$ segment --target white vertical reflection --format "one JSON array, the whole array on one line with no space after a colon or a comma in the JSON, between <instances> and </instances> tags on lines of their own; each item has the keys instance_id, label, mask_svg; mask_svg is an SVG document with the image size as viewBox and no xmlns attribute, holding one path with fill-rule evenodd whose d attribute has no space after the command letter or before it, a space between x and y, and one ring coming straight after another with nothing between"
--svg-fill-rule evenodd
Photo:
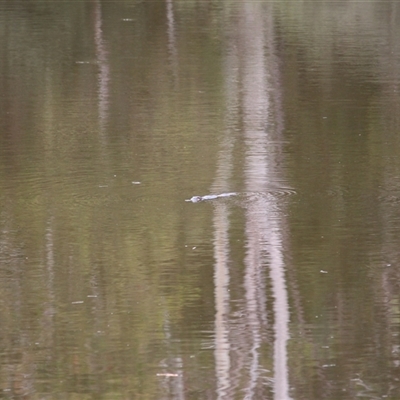
<instances>
[{"instance_id":1,"label":"white vertical reflection","mask_svg":"<svg viewBox=\"0 0 400 400\"><path fill-rule=\"evenodd\" d=\"M229 37L225 60L225 73L227 108L226 130L221 143L216 181L213 186L214 192L235 191L237 187L230 187L235 124L242 122L245 146L245 191L252 196L246 203L246 226L247 248L245 262L243 317L235 325L229 314L230 297L229 292L229 211L226 204L216 203L214 218L215 271L214 276L216 309L215 326L215 353L218 399L235 398L234 387L244 389L246 399L257 399L262 397L265 380L265 369L260 360L260 348L266 336L266 295L265 272L268 267L274 304L273 389L275 400L289 400L289 390L287 351L287 342L289 338L289 311L283 250L284 217L282 204L278 204L279 199L271 191L271 186L278 186L283 179L280 166L281 117L279 113L279 85L277 65L275 61L272 18L266 12L265 5L259 2L243 2L234 29Z\"/></svg>"},{"instance_id":2,"label":"white vertical reflection","mask_svg":"<svg viewBox=\"0 0 400 400\"><path fill-rule=\"evenodd\" d=\"M263 45L263 29L261 16L255 9L258 5L244 4L240 27L243 57L243 125L246 145L245 164L245 171L246 191L251 192L265 192L267 188L267 170L268 160L266 150L268 140L265 130L269 117L269 101L268 97ZM259 349L261 342L261 330L260 317L265 311L259 301L265 295L261 290L260 284L263 280L262 272L264 253L263 251L268 242L268 212L266 212L268 204L263 198L255 198L248 207L246 220L247 254L245 261L246 266L244 283L246 296L246 311L248 331L248 340L250 348L249 371L249 382L246 388L246 399L253 399L259 377Z\"/></svg>"},{"instance_id":3,"label":"white vertical reflection","mask_svg":"<svg viewBox=\"0 0 400 400\"><path fill-rule=\"evenodd\" d=\"M215 358L217 381L217 391L218 399L227 399L227 390L230 386L230 357L229 328L228 318L229 316L229 268L228 264L229 258L229 240L228 233L229 227L227 207L222 204L216 206L215 210L214 221L215 237L214 244L215 266L214 277L215 299L216 314L215 319Z\"/></svg>"},{"instance_id":4,"label":"white vertical reflection","mask_svg":"<svg viewBox=\"0 0 400 400\"><path fill-rule=\"evenodd\" d=\"M215 303L216 310L215 321L215 359L217 382L217 393L218 399L229 399L228 390L231 386L230 372L231 366L230 360L229 315L229 305L230 301L229 288L229 210L225 203L216 203L214 211L214 230L215 234L214 245L215 268L214 273ZM212 188L212 192L228 192L232 189L229 185L233 166L232 155L234 144L234 137L232 129L236 118L238 93L237 65L238 61L234 47L228 49L225 72L226 82L226 97L228 101L226 116L226 126L219 153L216 178Z\"/></svg>"},{"instance_id":5,"label":"white vertical reflection","mask_svg":"<svg viewBox=\"0 0 400 400\"><path fill-rule=\"evenodd\" d=\"M175 25L175 20L173 4L173 0L166 0L167 27L168 45L169 59L172 71L175 80L176 82L177 76L178 54L176 42Z\"/></svg>"},{"instance_id":6,"label":"white vertical reflection","mask_svg":"<svg viewBox=\"0 0 400 400\"><path fill-rule=\"evenodd\" d=\"M108 60L108 54L106 50L102 27L102 20L101 3L97 0L94 4L94 15L95 19L94 32L96 56L99 69L98 86L98 107L100 128L103 130L107 121L109 105L109 86L110 74Z\"/></svg>"},{"instance_id":7,"label":"white vertical reflection","mask_svg":"<svg viewBox=\"0 0 400 400\"><path fill-rule=\"evenodd\" d=\"M265 194L255 198L250 204L247 211L246 233L248 242L245 279L246 307L251 343L250 380L247 389L247 398L255 398L255 391L261 369L259 365L259 350L262 334L262 315L266 312L263 304L265 289L262 284L265 265L269 265L271 284L274 300L273 308L274 312L274 398L278 400L289 399L287 348L289 316L287 291L285 282L282 235L283 229L283 216L279 208L278 199L274 196L267 196L271 184L282 181L277 160L279 152L279 135L273 122L276 117L273 113L271 96L278 88L271 86L269 75L274 76L272 22L260 3L246 3L243 8L241 35L243 54L243 117L246 148L245 169L246 191Z\"/></svg>"}]
</instances>

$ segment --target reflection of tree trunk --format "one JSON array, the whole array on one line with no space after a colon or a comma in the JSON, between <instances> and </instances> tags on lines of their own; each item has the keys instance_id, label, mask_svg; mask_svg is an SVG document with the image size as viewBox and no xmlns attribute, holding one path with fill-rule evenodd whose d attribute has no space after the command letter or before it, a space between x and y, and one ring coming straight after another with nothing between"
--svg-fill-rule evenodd
<instances>
[{"instance_id":1,"label":"reflection of tree trunk","mask_svg":"<svg viewBox=\"0 0 400 400\"><path fill-rule=\"evenodd\" d=\"M229 292L229 268L228 264L229 250L229 242L228 231L229 225L227 208L222 204L215 206L214 226L215 230L214 248L215 260L214 282L216 315L215 318L215 358L217 381L217 389L218 399L225 399L227 394L226 390L230 387L230 381L229 377L230 369L230 362L229 325L228 321L229 315L229 303L230 299Z\"/></svg>"},{"instance_id":2,"label":"reflection of tree trunk","mask_svg":"<svg viewBox=\"0 0 400 400\"><path fill-rule=\"evenodd\" d=\"M285 283L282 234L283 230L283 217L277 199L271 196L254 199L248 209L246 232L248 241L247 246L245 285L246 293L246 311L251 343L250 379L247 389L247 398L254 398L260 376L259 349L261 342L261 321L265 319L265 289L263 271L265 265L269 263L272 292L274 299L274 398L279 399L288 399L289 388L288 381L287 350L289 316L287 291ZM247 151L245 169L246 191L267 193L270 185L281 181L281 173L276 167L280 158L279 137L280 132L275 129L280 124L273 124L276 116L272 107L271 92L280 88L271 88L267 73L274 70L272 21L262 19L266 11L260 3L245 3L240 27L243 55L243 96L244 132ZM270 54L265 54L264 49L268 49ZM268 41L263 39L266 32Z\"/></svg>"},{"instance_id":3,"label":"reflection of tree trunk","mask_svg":"<svg viewBox=\"0 0 400 400\"><path fill-rule=\"evenodd\" d=\"M222 204L215 206L214 221L215 238L214 243L215 267L214 276L216 316L215 319L215 355L217 382L217 390L218 398L222 399L226 398L228 388L230 388L230 355L229 332L229 304L230 300L229 291L229 241L228 232L229 228L228 211L227 207ZM229 191L229 180L231 176L233 139L228 124L222 144L220 154L216 179L213 186L213 191L218 192L224 192Z\"/></svg>"},{"instance_id":4,"label":"reflection of tree trunk","mask_svg":"<svg viewBox=\"0 0 400 400\"><path fill-rule=\"evenodd\" d=\"M266 152L267 138L264 130L267 122L269 101L266 85L265 58L263 48L263 23L258 4L244 4L240 27L243 57L242 73L243 91L243 125L246 145L245 166L246 192L262 192L266 191L267 156ZM263 266L265 266L265 246L268 239L268 232L264 231L268 228L268 215L265 211L266 203L261 199L257 199L252 202L247 211L246 222L247 249L245 277L244 285L246 294L246 310L248 333L248 340L250 358L249 363L249 380L246 390L246 398L251 399L255 398L257 385L260 377L259 352L262 331L260 320L264 315L266 311L259 302L265 298L262 282L265 278L262 273Z\"/></svg>"},{"instance_id":5,"label":"reflection of tree trunk","mask_svg":"<svg viewBox=\"0 0 400 400\"><path fill-rule=\"evenodd\" d=\"M283 218L282 207L274 196L253 196L247 207L246 224L247 250L246 254L244 283L245 295L242 316L236 333L232 320L228 320L229 303L228 234L228 211L223 204L216 205L214 218L215 240L215 272L214 277L216 305L216 333L215 356L219 398L228 398L227 386L232 393L234 387L245 381L246 398L258 398L262 395L265 366L261 367L260 350L267 322L266 301L265 268L269 266L272 291L274 302L274 387L275 399L289 399L288 371L286 346L289 334L288 326L289 320L288 298L285 280L283 249ZM233 190L228 184L232 171L233 128L242 116L246 149L245 158L245 170L246 192L267 194L271 183L279 184L282 180L281 171L276 168L280 164L281 152L279 142L283 118L280 111L278 70L274 55L273 27L270 14L265 17L267 11L261 3L245 3L242 7L239 17L239 23L231 33L227 46L226 66L227 128L222 142L216 179L213 188L217 192ZM248 378L243 377L244 369L248 371ZM275 85L268 78L274 79Z\"/></svg>"},{"instance_id":6,"label":"reflection of tree trunk","mask_svg":"<svg viewBox=\"0 0 400 400\"><path fill-rule=\"evenodd\" d=\"M215 267L214 274L216 316L215 317L215 358L217 381L217 394L219 399L229 398L227 389L232 390L230 375L230 349L229 306L230 301L229 288L230 277L229 272L229 209L222 203L216 205L214 215L214 229L215 233L214 244ZM228 192L234 189L230 187L233 164L233 149L235 140L233 127L237 118L236 114L238 97L237 74L237 56L231 48L226 61L225 75L226 79L226 97L228 101L226 112L226 126L219 153L216 177L211 192Z\"/></svg>"}]
</instances>

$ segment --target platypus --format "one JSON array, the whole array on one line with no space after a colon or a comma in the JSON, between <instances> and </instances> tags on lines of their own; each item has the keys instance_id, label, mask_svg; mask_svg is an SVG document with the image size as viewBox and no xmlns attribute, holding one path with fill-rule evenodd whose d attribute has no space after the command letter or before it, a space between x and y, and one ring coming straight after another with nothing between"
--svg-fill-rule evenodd
<instances>
[{"instance_id":1,"label":"platypus","mask_svg":"<svg viewBox=\"0 0 400 400\"><path fill-rule=\"evenodd\" d=\"M238 193L234 192L230 192L232 193L224 193L216 195L195 196L194 196L191 198L184 201L188 202L192 202L195 203L203 201L212 200L220 198L229 197L238 195Z\"/></svg>"}]
</instances>

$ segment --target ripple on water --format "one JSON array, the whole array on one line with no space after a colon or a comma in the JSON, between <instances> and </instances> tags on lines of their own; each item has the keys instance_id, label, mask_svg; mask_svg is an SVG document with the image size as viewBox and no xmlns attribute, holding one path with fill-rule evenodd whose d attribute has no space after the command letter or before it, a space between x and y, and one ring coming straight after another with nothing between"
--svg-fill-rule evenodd
<instances>
[{"instance_id":1,"label":"ripple on water","mask_svg":"<svg viewBox=\"0 0 400 400\"><path fill-rule=\"evenodd\" d=\"M330 197L336 198L340 198L347 194L348 192L348 190L344 188L338 187L333 189L328 189L326 192L326 194Z\"/></svg>"},{"instance_id":2,"label":"ripple on water","mask_svg":"<svg viewBox=\"0 0 400 400\"><path fill-rule=\"evenodd\" d=\"M90 186L86 185L83 187L79 182L63 181L65 182L36 178L26 179L23 185L19 185L17 190L18 194L18 202L29 210L34 210L41 207L62 208L69 208L73 209L97 207L110 202L118 202L121 193L111 186L105 185Z\"/></svg>"},{"instance_id":3,"label":"ripple on water","mask_svg":"<svg viewBox=\"0 0 400 400\"><path fill-rule=\"evenodd\" d=\"M269 192L268 193L277 197L283 197L292 196L297 194L297 192L295 189L289 188L276 188L278 189L273 189Z\"/></svg>"},{"instance_id":4,"label":"ripple on water","mask_svg":"<svg viewBox=\"0 0 400 400\"><path fill-rule=\"evenodd\" d=\"M396 206L400 204L400 192L395 190L381 190L381 194L379 195L378 196L378 200L380 203L384 203Z\"/></svg>"},{"instance_id":5,"label":"ripple on water","mask_svg":"<svg viewBox=\"0 0 400 400\"><path fill-rule=\"evenodd\" d=\"M275 188L271 189L261 192L249 192L245 193L245 197L250 201L260 199L270 199L268 200L276 199L280 199L292 196L297 195L297 191L291 188L286 188L282 187L284 188Z\"/></svg>"}]
</instances>

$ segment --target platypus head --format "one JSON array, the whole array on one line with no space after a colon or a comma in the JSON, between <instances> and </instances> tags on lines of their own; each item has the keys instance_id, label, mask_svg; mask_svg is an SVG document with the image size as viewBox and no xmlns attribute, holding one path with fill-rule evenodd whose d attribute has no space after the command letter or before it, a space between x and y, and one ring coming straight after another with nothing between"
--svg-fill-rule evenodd
<instances>
[{"instance_id":1,"label":"platypus head","mask_svg":"<svg viewBox=\"0 0 400 400\"><path fill-rule=\"evenodd\" d=\"M188 200L185 201L189 201L194 203L199 202L203 199L202 198L201 196L194 196Z\"/></svg>"}]
</instances>

